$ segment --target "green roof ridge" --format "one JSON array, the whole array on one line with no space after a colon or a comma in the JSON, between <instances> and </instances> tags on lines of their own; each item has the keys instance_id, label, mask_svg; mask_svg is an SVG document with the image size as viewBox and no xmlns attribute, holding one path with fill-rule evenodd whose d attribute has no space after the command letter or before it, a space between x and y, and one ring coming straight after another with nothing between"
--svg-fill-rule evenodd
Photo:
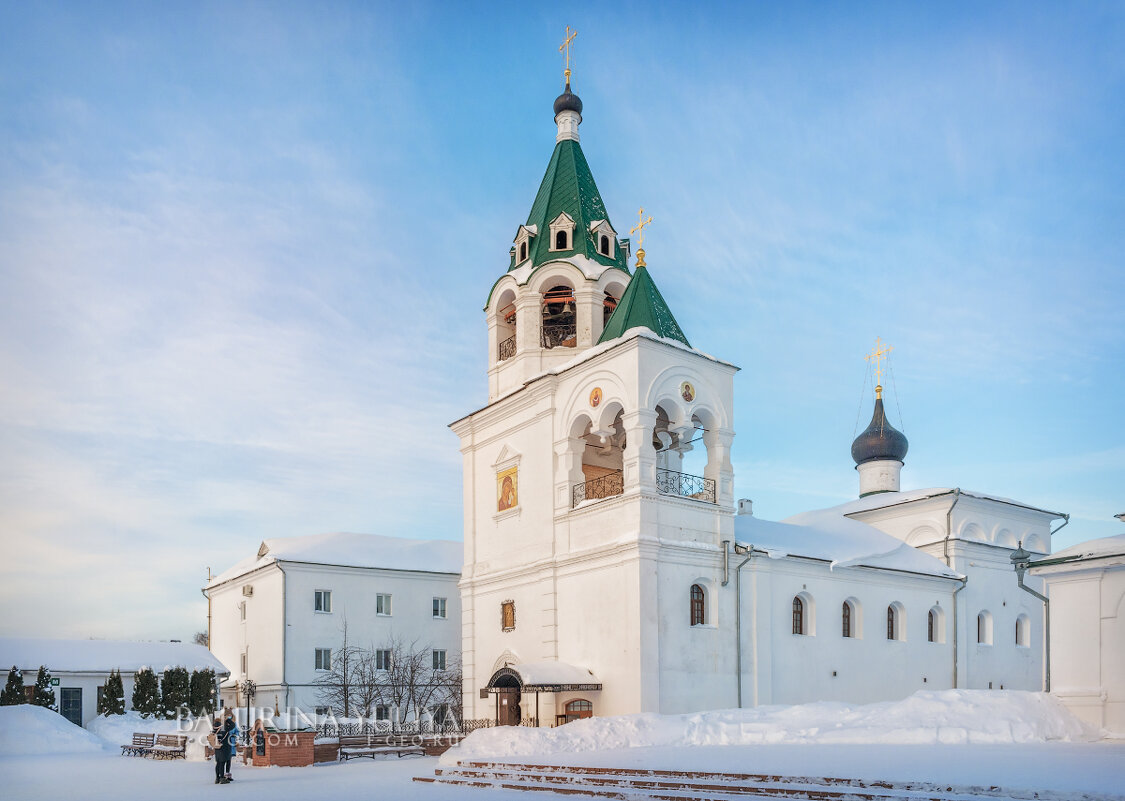
<instances>
[{"instance_id":1,"label":"green roof ridge","mask_svg":"<svg viewBox=\"0 0 1125 801\"><path fill-rule=\"evenodd\" d=\"M608 267L617 267L629 273L625 252L619 236L614 259L599 253L590 231L590 224L597 220L610 220L587 161L578 142L566 138L556 144L539 189L527 219L526 226L537 225L537 235L531 239L528 257L533 266L537 267L549 261L580 255ZM550 249L550 225L563 211L576 222L570 250L556 251ZM509 271L528 262L517 262L514 253Z\"/></svg>"},{"instance_id":2,"label":"green roof ridge","mask_svg":"<svg viewBox=\"0 0 1125 801\"><path fill-rule=\"evenodd\" d=\"M691 348L691 346L652 278L646 266L638 265L633 278L606 324L598 344L620 337L633 328L645 327L662 337L676 340Z\"/></svg>"}]
</instances>

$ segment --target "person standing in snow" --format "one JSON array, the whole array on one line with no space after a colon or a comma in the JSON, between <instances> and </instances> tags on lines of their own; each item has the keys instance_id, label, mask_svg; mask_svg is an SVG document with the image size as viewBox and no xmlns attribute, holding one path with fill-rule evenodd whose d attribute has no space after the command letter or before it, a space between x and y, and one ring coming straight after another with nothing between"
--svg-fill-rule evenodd
<instances>
[{"instance_id":1,"label":"person standing in snow","mask_svg":"<svg viewBox=\"0 0 1125 801\"><path fill-rule=\"evenodd\" d=\"M212 731L209 741L214 751L215 769L215 784L227 783L226 774L229 768L230 751L224 738L224 729L221 718L217 716L212 725Z\"/></svg>"},{"instance_id":2,"label":"person standing in snow","mask_svg":"<svg viewBox=\"0 0 1125 801\"><path fill-rule=\"evenodd\" d=\"M225 770L224 783L228 783L234 780L231 771L232 763L237 754L237 743L240 732L234 719L232 710L229 707L226 712L226 719L223 726L224 735L224 739L227 749L227 754L225 760Z\"/></svg>"}]
</instances>

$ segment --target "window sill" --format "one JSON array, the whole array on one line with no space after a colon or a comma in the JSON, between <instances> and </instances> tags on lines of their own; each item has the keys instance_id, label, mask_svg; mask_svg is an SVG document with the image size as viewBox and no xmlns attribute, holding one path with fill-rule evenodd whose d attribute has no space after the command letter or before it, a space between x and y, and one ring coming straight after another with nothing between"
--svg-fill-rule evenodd
<instances>
[{"instance_id":1,"label":"window sill","mask_svg":"<svg viewBox=\"0 0 1125 801\"><path fill-rule=\"evenodd\" d=\"M330 615L333 613L330 611L318 610L314 610L314 614L323 615Z\"/></svg>"},{"instance_id":2,"label":"window sill","mask_svg":"<svg viewBox=\"0 0 1125 801\"><path fill-rule=\"evenodd\" d=\"M714 624L703 623L701 624L692 624L689 629L696 630L717 630L718 626Z\"/></svg>"}]
</instances>

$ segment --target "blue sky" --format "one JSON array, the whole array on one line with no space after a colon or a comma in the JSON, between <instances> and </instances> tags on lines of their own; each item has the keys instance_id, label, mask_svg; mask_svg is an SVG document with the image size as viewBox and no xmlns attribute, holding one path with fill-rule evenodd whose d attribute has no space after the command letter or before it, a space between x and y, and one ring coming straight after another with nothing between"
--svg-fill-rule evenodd
<instances>
[{"instance_id":1,"label":"blue sky","mask_svg":"<svg viewBox=\"0 0 1125 801\"><path fill-rule=\"evenodd\" d=\"M895 346L889 414L910 438L903 487L961 486L1072 514L1055 547L1123 531L1112 515L1125 511L1125 191L1125 11L1120 4L601 4L249 3L4 3L0 4L0 509L2 633L184 639L205 625L204 577L250 554L262 538L338 530L461 539L460 458L447 424L486 401L486 333L481 307L531 203L554 143L551 103L562 87L559 42L566 24L575 28L574 87L586 104L581 141L617 230L627 230L641 204L656 220L645 240L651 272L694 346L742 366L736 382L735 491L769 519L842 502L858 493L849 442L871 416L863 355L879 336Z\"/></svg>"}]
</instances>

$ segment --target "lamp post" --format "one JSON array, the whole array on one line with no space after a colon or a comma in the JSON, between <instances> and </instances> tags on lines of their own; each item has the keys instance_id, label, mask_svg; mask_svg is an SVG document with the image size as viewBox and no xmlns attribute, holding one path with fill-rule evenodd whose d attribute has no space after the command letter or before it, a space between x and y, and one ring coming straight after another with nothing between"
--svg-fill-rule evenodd
<instances>
[{"instance_id":1,"label":"lamp post","mask_svg":"<svg viewBox=\"0 0 1125 801\"><path fill-rule=\"evenodd\" d=\"M241 684L241 689L246 698L247 709L246 724L246 732L248 733L251 727L250 712L250 705L251 701L256 694L256 684L253 680L245 679Z\"/></svg>"}]
</instances>

